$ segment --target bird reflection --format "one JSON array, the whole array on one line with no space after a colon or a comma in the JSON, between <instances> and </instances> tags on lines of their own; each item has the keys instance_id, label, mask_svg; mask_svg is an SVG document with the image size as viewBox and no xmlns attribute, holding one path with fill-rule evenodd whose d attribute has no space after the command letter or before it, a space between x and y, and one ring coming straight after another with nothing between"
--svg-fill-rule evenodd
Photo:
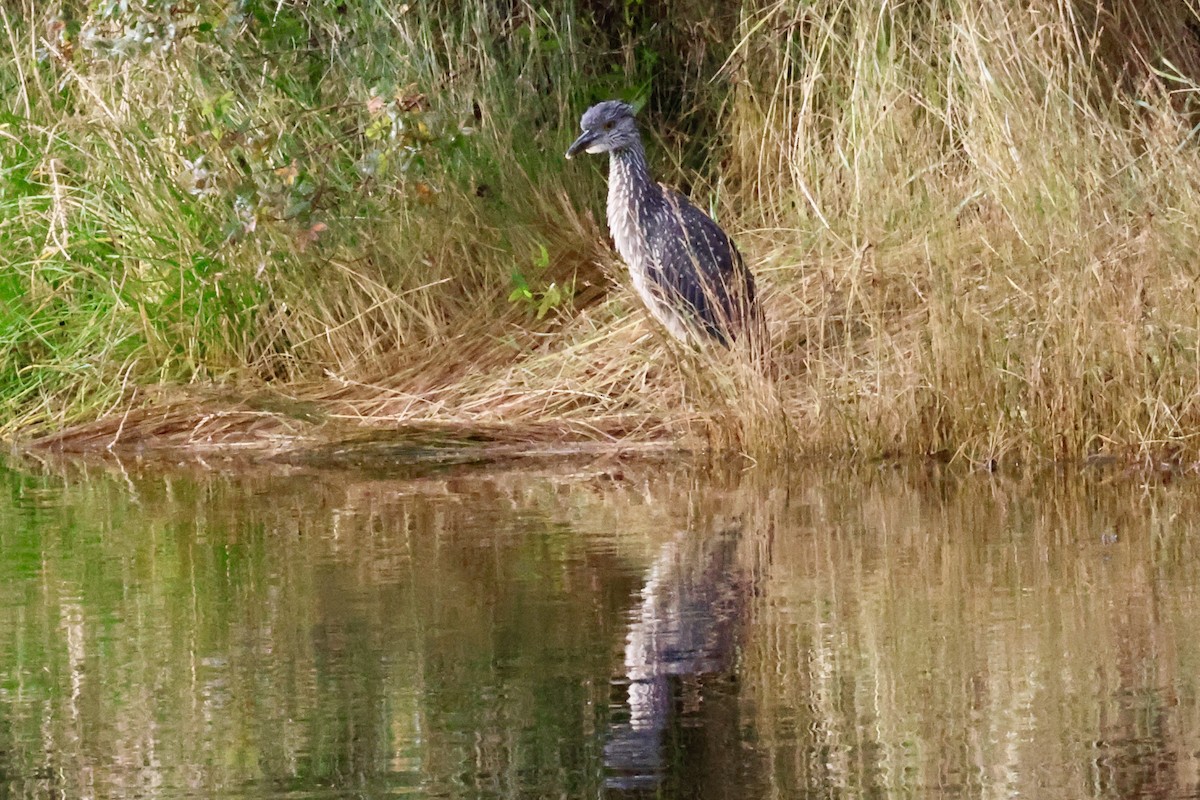
<instances>
[{"instance_id":1,"label":"bird reflection","mask_svg":"<svg viewBox=\"0 0 1200 800\"><path fill-rule=\"evenodd\" d=\"M697 678L732 674L746 586L736 567L736 553L741 529L729 529L706 537L683 531L662 546L646 575L626 642L624 661L625 673L613 683L627 687L627 701L615 711L605 747L606 786L611 789L652 789L661 782L668 768L664 755L673 725L698 708L706 688Z\"/></svg>"}]
</instances>

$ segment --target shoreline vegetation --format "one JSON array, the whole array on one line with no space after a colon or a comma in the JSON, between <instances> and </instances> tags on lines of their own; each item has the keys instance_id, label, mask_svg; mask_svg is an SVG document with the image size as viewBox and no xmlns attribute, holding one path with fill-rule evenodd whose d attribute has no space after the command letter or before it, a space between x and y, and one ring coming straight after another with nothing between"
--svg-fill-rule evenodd
<instances>
[{"instance_id":1,"label":"shoreline vegetation","mask_svg":"<svg viewBox=\"0 0 1200 800\"><path fill-rule=\"evenodd\" d=\"M9 55L0 66L0 249L0 435L23 446L66 448L282 449L391 431L498 447L705 450L767 459L823 452L871 457L929 455L987 465L1049 458L1195 465L1200 454L1200 18L1192 3L944 0L875 4L639 0L285 3L238 2L24 3L0 7ZM696 352L656 331L633 294L604 228L604 164L563 160L584 108L610 96L637 102L654 176L686 193L730 232L756 275L772 337L769 376L722 352Z\"/></svg>"}]
</instances>

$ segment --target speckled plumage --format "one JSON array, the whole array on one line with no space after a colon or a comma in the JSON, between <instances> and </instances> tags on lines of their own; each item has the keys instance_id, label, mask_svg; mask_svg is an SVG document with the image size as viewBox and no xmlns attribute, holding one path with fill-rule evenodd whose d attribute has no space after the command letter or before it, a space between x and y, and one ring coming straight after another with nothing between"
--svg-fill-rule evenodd
<instances>
[{"instance_id":1,"label":"speckled plumage","mask_svg":"<svg viewBox=\"0 0 1200 800\"><path fill-rule=\"evenodd\" d=\"M633 285L651 313L677 340L712 340L727 346L745 332L757 334L762 328L752 276L731 240L715 222L681 195L652 181L630 106L615 100L592 106L581 119L582 134L568 151L568 158L580 151L610 154L610 165L607 219L616 249L629 268Z\"/></svg>"}]
</instances>

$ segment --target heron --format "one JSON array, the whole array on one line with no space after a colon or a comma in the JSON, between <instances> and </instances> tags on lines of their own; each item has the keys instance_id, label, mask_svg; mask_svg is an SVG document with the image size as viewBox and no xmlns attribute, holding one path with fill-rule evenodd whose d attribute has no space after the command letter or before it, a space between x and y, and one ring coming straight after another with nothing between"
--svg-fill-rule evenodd
<instances>
[{"instance_id":1,"label":"heron","mask_svg":"<svg viewBox=\"0 0 1200 800\"><path fill-rule=\"evenodd\" d=\"M753 277L731 239L716 222L679 193L652 180L631 104L611 99L592 106L581 116L581 134L565 153L567 160L581 152L610 155L607 221L616 249L628 267L633 286L653 317L677 340L701 343L714 342L728 348L737 340L762 338L763 325Z\"/></svg>"}]
</instances>

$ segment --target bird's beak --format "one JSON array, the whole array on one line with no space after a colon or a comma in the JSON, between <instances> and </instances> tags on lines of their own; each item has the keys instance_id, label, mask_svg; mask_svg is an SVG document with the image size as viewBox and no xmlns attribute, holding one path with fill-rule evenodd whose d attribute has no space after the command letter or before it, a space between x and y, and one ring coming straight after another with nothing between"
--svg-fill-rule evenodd
<instances>
[{"instance_id":1,"label":"bird's beak","mask_svg":"<svg viewBox=\"0 0 1200 800\"><path fill-rule=\"evenodd\" d=\"M591 131L586 131L571 144L566 153L564 158L570 159L585 149L594 142L598 135Z\"/></svg>"}]
</instances>

